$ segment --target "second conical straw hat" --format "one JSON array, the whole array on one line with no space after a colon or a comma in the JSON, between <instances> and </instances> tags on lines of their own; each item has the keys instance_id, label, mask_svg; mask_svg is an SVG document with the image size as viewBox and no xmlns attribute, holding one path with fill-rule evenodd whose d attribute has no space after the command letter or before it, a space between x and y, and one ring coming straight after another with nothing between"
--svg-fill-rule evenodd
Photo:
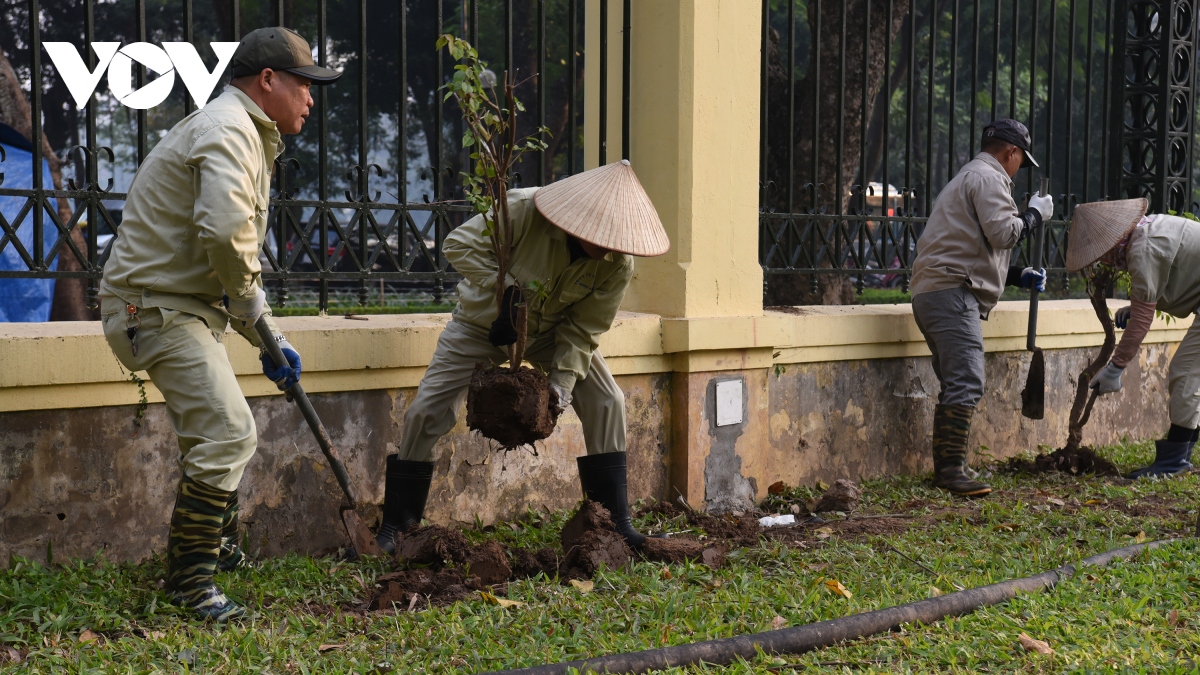
<instances>
[{"instance_id":1,"label":"second conical straw hat","mask_svg":"<svg viewBox=\"0 0 1200 675\"><path fill-rule=\"evenodd\" d=\"M670 242L656 210L637 178L628 160L620 160L561 180L539 189L534 196L534 203L539 212L557 227L582 240L610 250L643 257L662 255L670 249Z\"/></svg>"},{"instance_id":2,"label":"second conical straw hat","mask_svg":"<svg viewBox=\"0 0 1200 675\"><path fill-rule=\"evenodd\" d=\"M1090 265L1103 256L1125 237L1138 223L1148 209L1148 200L1144 198L1095 202L1080 205L1074 210L1070 229L1066 263L1067 271L1074 272Z\"/></svg>"}]
</instances>

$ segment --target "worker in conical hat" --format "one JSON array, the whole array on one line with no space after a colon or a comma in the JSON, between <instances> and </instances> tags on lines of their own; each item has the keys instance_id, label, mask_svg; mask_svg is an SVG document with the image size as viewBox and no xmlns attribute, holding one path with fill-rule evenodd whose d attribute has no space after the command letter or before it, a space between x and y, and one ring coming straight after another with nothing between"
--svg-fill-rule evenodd
<instances>
[{"instance_id":1,"label":"worker in conical hat","mask_svg":"<svg viewBox=\"0 0 1200 675\"><path fill-rule=\"evenodd\" d=\"M1181 318L1195 314L1200 303L1200 222L1173 215L1147 215L1148 200L1139 198L1083 204L1075 209L1070 230L1066 264L1069 271L1077 271L1099 262L1130 273L1130 305L1117 310L1114 317L1117 328L1125 330L1108 364L1091 379L1090 387L1102 395L1121 390L1124 369L1134 358L1158 311ZM1200 432L1200 320L1193 324L1177 348L1169 367L1169 409L1170 427L1165 438L1156 442L1156 457L1152 464L1129 473L1129 478L1167 476L1191 470L1190 455Z\"/></svg>"},{"instance_id":2,"label":"worker in conical hat","mask_svg":"<svg viewBox=\"0 0 1200 675\"><path fill-rule=\"evenodd\" d=\"M628 509L625 413L624 397L598 349L600 336L610 329L633 274L634 258L666 254L671 245L657 214L627 159L578 174L546 186L509 190L508 201L513 234L513 251L502 309L495 303L498 265L483 215L477 215L449 234L442 251L464 279L458 284L459 300L414 399L405 412L403 432L397 453L387 458L383 518L377 538L382 549L393 552L397 536L421 522L433 476L437 441L456 425L457 413L477 362L504 363L508 358L507 346L517 341L513 320L526 285L537 281L542 291L524 296L528 312L528 345L524 358L547 371L560 413L569 404L580 417L587 454L577 459L583 495L609 509L616 527L632 547L640 546L645 537L633 528Z\"/></svg>"}]
</instances>

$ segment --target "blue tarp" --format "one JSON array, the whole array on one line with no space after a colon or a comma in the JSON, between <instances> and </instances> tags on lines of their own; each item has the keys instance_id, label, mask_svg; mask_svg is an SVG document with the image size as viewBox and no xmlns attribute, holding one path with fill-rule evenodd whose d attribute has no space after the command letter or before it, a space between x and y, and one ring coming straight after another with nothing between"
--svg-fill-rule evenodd
<instances>
[{"instance_id":1,"label":"blue tarp","mask_svg":"<svg viewBox=\"0 0 1200 675\"><path fill-rule=\"evenodd\" d=\"M54 288L54 279L0 278L0 322L43 322L49 320ZM0 165L5 177L0 187L14 189L31 189L33 160L31 151L1 143L7 159ZM29 255L33 257L33 213L31 209L17 226L14 221L27 201L26 197L0 196L0 212L12 228L14 225L19 241ZM0 270L28 270L28 266L10 240L0 251ZM43 225L43 254L48 254L57 239L57 229L47 215ZM52 190L53 182L49 164L43 160L43 186ZM6 233L0 228L0 241Z\"/></svg>"}]
</instances>

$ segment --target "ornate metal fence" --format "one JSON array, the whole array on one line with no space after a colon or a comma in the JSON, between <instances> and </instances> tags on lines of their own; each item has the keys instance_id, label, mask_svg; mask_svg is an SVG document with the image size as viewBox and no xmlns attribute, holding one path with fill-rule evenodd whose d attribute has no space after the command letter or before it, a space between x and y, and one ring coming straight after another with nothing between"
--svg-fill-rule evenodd
<instances>
[{"instance_id":1,"label":"ornate metal fence","mask_svg":"<svg viewBox=\"0 0 1200 675\"><path fill-rule=\"evenodd\" d=\"M187 41L195 44L210 70L215 64L209 41L234 41L257 26L292 26L316 44L316 62L344 69L339 83L314 89L315 108L302 134L285 138L288 148L274 168L269 235L263 251L264 275L276 306L284 306L300 289L328 309L332 290L366 302L376 287L421 288L439 298L456 276L442 254L443 238L470 213L461 199L460 173L471 161L460 145L461 119L454 101L444 101L439 88L454 71L448 57L433 50L437 36L448 32L468 37L497 72L513 69L522 83L518 92L528 111L522 120L527 133L546 125L551 131L548 150L526 159L512 179L515 184L543 184L583 168L584 0L113 0L0 0L0 43L29 94L33 164L40 167L46 148L62 148L64 184L50 186L36 170L29 189L0 185L0 196L25 200L15 216L0 214L0 251L15 251L23 265L0 271L0 278L86 278L88 299L94 304L105 258L104 241L119 229L121 209L133 174L159 137L196 106L179 82L166 102L153 110L129 111L103 92L93 95L82 112L69 107L64 84L42 56L43 40L69 41L78 47L90 70L96 66L93 41L148 42ZM601 21L599 52L608 55L608 26ZM145 66L137 65L135 89L149 82ZM600 77L601 112L606 110L608 78ZM599 0L602 18L607 19L609 0ZM32 228L32 237L22 244L22 228ZM628 55L628 25L622 37Z\"/></svg>"},{"instance_id":2,"label":"ornate metal fence","mask_svg":"<svg viewBox=\"0 0 1200 675\"><path fill-rule=\"evenodd\" d=\"M1063 273L1067 221L1077 203L1129 195L1147 195L1154 209L1186 209L1196 188L1192 181L1196 18L1189 0L763 0L760 259L765 270L768 304L819 302L871 286L906 288L917 241L939 189L977 152L981 129L993 118L1014 116L1030 128L1040 169L1024 169L1016 176L1015 198L1022 207L1039 176L1049 176L1057 210L1046 231L1046 267ZM1017 253L1018 264L1027 260L1028 241Z\"/></svg>"}]
</instances>

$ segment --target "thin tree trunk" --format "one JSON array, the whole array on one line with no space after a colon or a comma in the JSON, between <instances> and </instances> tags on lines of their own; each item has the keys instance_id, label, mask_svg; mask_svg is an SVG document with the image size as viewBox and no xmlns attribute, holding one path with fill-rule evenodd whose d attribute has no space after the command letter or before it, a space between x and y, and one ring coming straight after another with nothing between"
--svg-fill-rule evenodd
<instances>
[{"instance_id":1,"label":"thin tree trunk","mask_svg":"<svg viewBox=\"0 0 1200 675\"><path fill-rule=\"evenodd\" d=\"M1083 428L1089 420L1097 395L1089 389L1090 380L1107 364L1115 349L1116 341L1114 324L1107 307L1106 299L1114 280L1111 270L1103 269L1095 274L1088 282L1088 291L1093 309L1105 332L1105 338L1101 348L1096 357L1078 377L1076 396L1069 416L1069 431L1065 449L1072 451L1081 448Z\"/></svg>"}]
</instances>

